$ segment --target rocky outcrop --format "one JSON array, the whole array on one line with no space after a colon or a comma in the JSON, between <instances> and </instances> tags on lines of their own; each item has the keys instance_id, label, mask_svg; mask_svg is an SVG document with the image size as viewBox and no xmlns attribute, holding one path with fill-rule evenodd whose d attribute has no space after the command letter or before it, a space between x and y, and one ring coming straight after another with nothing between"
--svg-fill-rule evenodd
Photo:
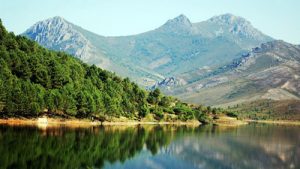
<instances>
[{"instance_id":1,"label":"rocky outcrop","mask_svg":"<svg viewBox=\"0 0 300 169\"><path fill-rule=\"evenodd\" d=\"M168 77L161 81L156 83L156 84L151 87L151 89L160 88L170 89L176 87L185 85L188 83L184 80L179 78L172 77Z\"/></svg>"},{"instance_id":2,"label":"rocky outcrop","mask_svg":"<svg viewBox=\"0 0 300 169\"><path fill-rule=\"evenodd\" d=\"M47 48L56 50L61 51L65 51L83 60L86 60L93 56L95 52L95 48L85 36L76 30L76 26L70 23L61 17L57 16L37 23L25 31L24 35L37 42L43 46Z\"/></svg>"}]
</instances>

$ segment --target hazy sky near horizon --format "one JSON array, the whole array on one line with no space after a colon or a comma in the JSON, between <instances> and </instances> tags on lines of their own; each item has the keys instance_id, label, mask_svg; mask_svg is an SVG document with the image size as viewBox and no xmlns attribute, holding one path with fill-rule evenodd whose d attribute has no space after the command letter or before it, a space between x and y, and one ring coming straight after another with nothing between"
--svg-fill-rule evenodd
<instances>
[{"instance_id":1,"label":"hazy sky near horizon","mask_svg":"<svg viewBox=\"0 0 300 169\"><path fill-rule=\"evenodd\" d=\"M300 0L0 0L0 17L8 30L19 34L23 32L28 28L38 21L46 19L55 16L60 16L73 23L100 35L109 36L113 36L128 35L140 33L154 29L162 25L169 19L176 17L181 14L185 15L193 22L199 22L208 19L213 16L228 13L243 17L250 21L252 25L260 30L264 33L277 39L281 39L294 44L300 44Z\"/></svg>"}]
</instances>

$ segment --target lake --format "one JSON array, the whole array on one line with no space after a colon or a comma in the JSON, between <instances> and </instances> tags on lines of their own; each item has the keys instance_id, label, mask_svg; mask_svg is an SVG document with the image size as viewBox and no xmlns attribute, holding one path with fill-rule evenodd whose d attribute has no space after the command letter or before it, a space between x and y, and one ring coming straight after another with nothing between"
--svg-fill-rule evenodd
<instances>
[{"instance_id":1,"label":"lake","mask_svg":"<svg viewBox=\"0 0 300 169\"><path fill-rule=\"evenodd\" d=\"M115 126L80 128L68 128L64 127L54 128L42 128L27 126L12 126L0 125L0 169L10 168L15 169L35 168L40 169L51 169L102 168L113 169L118 168L135 169L161 169L168 168L175 169L177 168L188 169L200 168L207 169L277 169L300 168L300 126L288 126L264 124L251 124L238 127L227 127L206 126L192 127L165 125L159 126L155 125L135 126Z\"/></svg>"}]
</instances>

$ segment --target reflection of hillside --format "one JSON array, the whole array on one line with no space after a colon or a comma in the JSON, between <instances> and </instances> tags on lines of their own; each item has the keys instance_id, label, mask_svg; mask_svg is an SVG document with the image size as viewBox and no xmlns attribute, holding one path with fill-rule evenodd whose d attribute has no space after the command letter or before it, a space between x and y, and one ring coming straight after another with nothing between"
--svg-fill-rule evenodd
<instances>
[{"instance_id":1,"label":"reflection of hillside","mask_svg":"<svg viewBox=\"0 0 300 169\"><path fill-rule=\"evenodd\" d=\"M198 135L183 138L173 142L164 153L176 155L179 160L188 161L198 166L203 166L203 168L268 168L277 169L296 168L300 166L299 160L296 158L300 157L299 132L296 131L300 128L299 127L269 126L260 127L254 126L238 128L234 131L221 134L213 134L197 137ZM212 127L210 131L215 131Z\"/></svg>"},{"instance_id":2,"label":"reflection of hillside","mask_svg":"<svg viewBox=\"0 0 300 169\"><path fill-rule=\"evenodd\" d=\"M0 126L0 169L5 168L49 168L53 169L60 168L100 168L110 166L107 168L153 168L153 166L159 166L163 168L203 168L207 169L214 168L244 169L253 168L277 169L300 168L300 163L298 159L300 156L300 138L299 127L286 126L264 125L259 125L249 125L236 128L226 128L210 126L191 127L166 125L160 126L153 125L143 126L114 126L83 128L74 129L62 128L50 128L46 130L42 130L32 127L18 127Z\"/></svg>"},{"instance_id":3,"label":"reflection of hillside","mask_svg":"<svg viewBox=\"0 0 300 169\"><path fill-rule=\"evenodd\" d=\"M132 157L143 149L144 145L152 152L156 153L160 147L166 145L170 142L171 136L171 132L165 132L162 127L155 127L150 130L140 127L129 127L125 129L111 128L95 128L70 130L65 128L45 130L41 131L35 128L8 127L0 126L0 159L1 163L0 168L26 168L26 166L30 166L30 168L49 168L53 169L58 168L73 168L102 167L105 161L111 162L120 161L124 162L127 159Z\"/></svg>"}]
</instances>

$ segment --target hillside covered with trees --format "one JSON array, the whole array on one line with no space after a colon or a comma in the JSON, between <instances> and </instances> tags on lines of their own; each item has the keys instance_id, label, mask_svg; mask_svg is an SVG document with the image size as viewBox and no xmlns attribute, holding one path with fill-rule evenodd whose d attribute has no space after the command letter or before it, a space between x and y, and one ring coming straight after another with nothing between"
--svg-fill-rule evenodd
<instances>
[{"instance_id":1,"label":"hillside covered with trees","mask_svg":"<svg viewBox=\"0 0 300 169\"><path fill-rule=\"evenodd\" d=\"M7 31L0 20L0 109L1 117L35 117L43 115L60 116L60 117L93 118L101 120L105 120L109 117L125 117L131 119L140 119L150 114L157 120L183 120L198 119L205 122L209 113L216 113L217 109L201 106L192 106L181 102L174 98L162 95L158 89L149 92L141 88L127 78L123 79L110 72L97 67L94 65L90 66L71 56L62 52L51 51L40 46L37 43L22 36L17 36Z\"/></svg>"}]
</instances>

